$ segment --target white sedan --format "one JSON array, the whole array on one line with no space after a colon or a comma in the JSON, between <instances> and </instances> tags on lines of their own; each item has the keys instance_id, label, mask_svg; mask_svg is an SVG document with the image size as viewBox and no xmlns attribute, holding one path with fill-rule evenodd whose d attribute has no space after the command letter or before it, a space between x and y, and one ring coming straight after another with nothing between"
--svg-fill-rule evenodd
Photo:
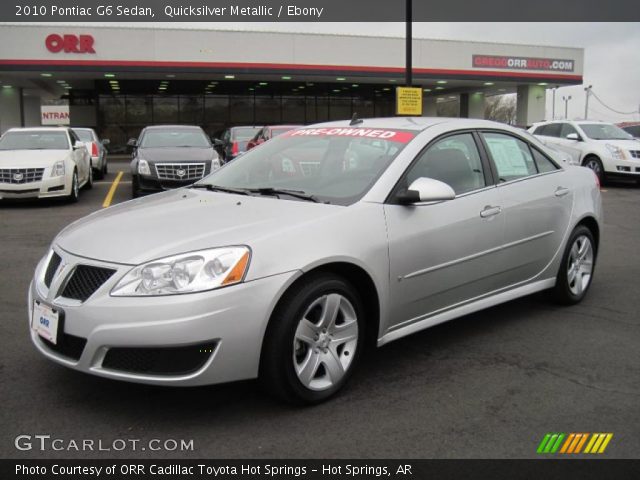
<instances>
[{"instance_id":1,"label":"white sedan","mask_svg":"<svg viewBox=\"0 0 640 480\"><path fill-rule=\"evenodd\" d=\"M8 130L0 139L0 199L66 197L72 202L78 201L80 187L91 188L93 181L90 154L74 132L70 128L57 127L53 128L18 128Z\"/></svg>"}]
</instances>

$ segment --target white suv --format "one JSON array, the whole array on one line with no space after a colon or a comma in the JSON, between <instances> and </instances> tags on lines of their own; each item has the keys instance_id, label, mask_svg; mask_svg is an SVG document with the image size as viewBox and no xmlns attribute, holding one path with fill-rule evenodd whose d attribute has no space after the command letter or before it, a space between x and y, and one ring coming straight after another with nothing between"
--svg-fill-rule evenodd
<instances>
[{"instance_id":1,"label":"white suv","mask_svg":"<svg viewBox=\"0 0 640 480\"><path fill-rule=\"evenodd\" d=\"M534 124L528 131L540 139L543 143L548 144L570 155L574 163L593 169L602 183L609 177L618 176L633 177L640 183L640 141L613 124L601 122L586 121L553 121Z\"/></svg>"}]
</instances>

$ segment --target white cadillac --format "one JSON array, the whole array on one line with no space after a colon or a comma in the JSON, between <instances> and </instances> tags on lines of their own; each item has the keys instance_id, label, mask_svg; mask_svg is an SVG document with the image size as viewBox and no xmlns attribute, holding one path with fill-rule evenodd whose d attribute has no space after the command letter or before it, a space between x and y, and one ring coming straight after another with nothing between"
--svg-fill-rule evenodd
<instances>
[{"instance_id":1,"label":"white cadillac","mask_svg":"<svg viewBox=\"0 0 640 480\"><path fill-rule=\"evenodd\" d=\"M65 197L73 202L77 201L80 187L91 188L93 181L90 156L85 146L71 129L62 127L51 127L49 128L18 128L8 130L0 139L0 199Z\"/></svg>"}]
</instances>

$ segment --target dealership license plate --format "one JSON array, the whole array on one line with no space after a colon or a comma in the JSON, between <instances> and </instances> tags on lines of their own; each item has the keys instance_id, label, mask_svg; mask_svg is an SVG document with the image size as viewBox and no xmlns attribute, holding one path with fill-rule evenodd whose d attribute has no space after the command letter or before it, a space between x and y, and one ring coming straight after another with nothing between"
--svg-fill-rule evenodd
<instances>
[{"instance_id":1,"label":"dealership license plate","mask_svg":"<svg viewBox=\"0 0 640 480\"><path fill-rule=\"evenodd\" d=\"M58 327L59 321L59 312L52 308L42 303L35 301L33 306L32 323L31 322L32 329L42 337L54 344L57 344Z\"/></svg>"}]
</instances>

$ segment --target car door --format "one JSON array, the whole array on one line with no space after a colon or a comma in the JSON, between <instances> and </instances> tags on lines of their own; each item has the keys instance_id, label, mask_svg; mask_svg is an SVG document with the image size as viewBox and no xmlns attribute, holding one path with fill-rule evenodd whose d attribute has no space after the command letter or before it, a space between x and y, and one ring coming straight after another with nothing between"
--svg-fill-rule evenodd
<instances>
[{"instance_id":1,"label":"car door","mask_svg":"<svg viewBox=\"0 0 640 480\"><path fill-rule=\"evenodd\" d=\"M578 164L581 162L584 143L584 137L569 123L560 123L560 126L559 138L556 139L558 148L570 155L573 162ZM578 136L578 140L571 140L566 137L571 134L575 134Z\"/></svg>"},{"instance_id":2,"label":"car door","mask_svg":"<svg viewBox=\"0 0 640 480\"><path fill-rule=\"evenodd\" d=\"M487 131L480 133L499 180L497 189L505 223L505 242L504 255L505 269L503 277L509 286L532 280L542 272L560 249L569 226L573 203L573 193L570 187L569 172L561 168L534 146L514 135L503 132Z\"/></svg>"},{"instance_id":3,"label":"car door","mask_svg":"<svg viewBox=\"0 0 640 480\"><path fill-rule=\"evenodd\" d=\"M400 181L384 208L388 230L390 273L390 295L394 300L390 317L393 322L391 329L410 324L437 312L499 288L500 250L504 235L504 217L501 213L499 197L486 162L480 155L475 134L470 132L452 134L436 140L419 155ZM428 177L443 181L451 186L458 195L453 200L427 204L401 205L393 200L394 194L406 188L418 177Z\"/></svg>"}]
</instances>

